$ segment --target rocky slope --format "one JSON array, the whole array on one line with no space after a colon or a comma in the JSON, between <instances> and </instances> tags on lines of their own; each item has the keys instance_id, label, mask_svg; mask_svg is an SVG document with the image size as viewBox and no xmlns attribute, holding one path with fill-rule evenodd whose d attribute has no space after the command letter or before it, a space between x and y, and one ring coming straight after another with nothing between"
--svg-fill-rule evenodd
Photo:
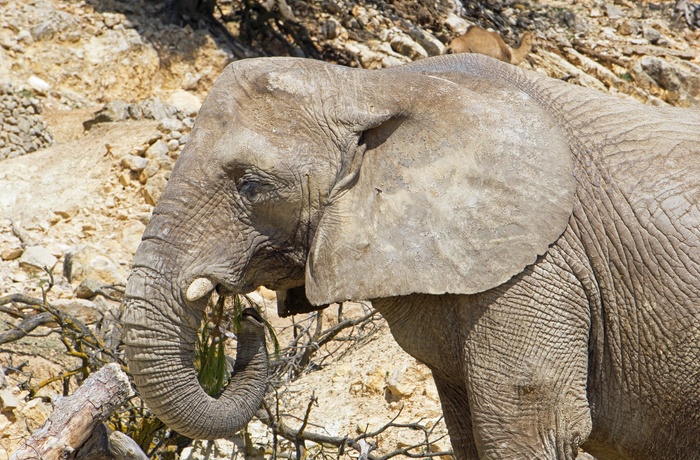
<instances>
[{"instance_id":1,"label":"rocky slope","mask_svg":"<svg viewBox=\"0 0 700 460\"><path fill-rule=\"evenodd\" d=\"M244 14L239 1L221 0L219 14L237 45L233 49L220 31L161 23L166 2L0 0L0 287L0 295L21 293L41 298L47 276L42 267L53 271L54 285L46 297L55 306L77 316L117 343L120 304L102 290L103 286L124 284L137 243L192 125L199 104L224 66L238 56L285 54L323 58L333 62L370 69L391 66L442 53L447 42L475 23L497 31L512 45L525 30L534 33L536 46L521 66L570 82L657 105L700 106L700 7L690 2L496 1L485 7L448 0L367 2L338 0L264 2ZM427 369L400 350L380 322L380 330L347 351L327 347L310 371L283 387L279 397L285 423L298 427L310 407L309 428L331 436L351 436L383 426L401 411L397 422L418 422L429 430L434 452L447 449L437 396ZM65 390L57 381L28 401L26 387L77 367L77 359L67 357L58 335L43 327L24 339L0 345L0 423L0 460L5 459L27 433L41 424L51 409L51 401ZM422 431L394 428L374 437L378 453L387 453L420 440ZM182 452L182 458L195 458L208 449L219 453L208 458L225 458L242 445L242 437L229 441L197 445ZM258 422L251 425L247 455L258 456L272 448L271 432ZM290 323L275 317L274 301L260 294L257 300L267 304L268 319L279 328L282 345L291 338ZM0 310L0 335L19 321ZM333 324L335 312L325 313L326 324ZM347 315L361 315L362 309L356 305ZM318 402L309 407L312 393Z\"/></svg>"}]
</instances>

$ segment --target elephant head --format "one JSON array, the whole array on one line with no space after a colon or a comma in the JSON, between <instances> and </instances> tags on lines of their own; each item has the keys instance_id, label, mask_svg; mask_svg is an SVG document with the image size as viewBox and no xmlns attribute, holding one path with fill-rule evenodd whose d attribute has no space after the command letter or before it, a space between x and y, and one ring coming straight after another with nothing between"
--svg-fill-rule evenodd
<instances>
[{"instance_id":1,"label":"elephant head","mask_svg":"<svg viewBox=\"0 0 700 460\"><path fill-rule=\"evenodd\" d=\"M573 200L572 160L565 139L554 121L526 94L509 92L487 80L448 72L433 75L407 67L392 71L365 71L294 58L267 58L234 62L222 73L202 107L186 147L176 165L139 246L126 292L127 358L142 398L168 425L191 437L212 438L230 435L246 423L262 400L267 375L261 319L250 313L240 338L235 377L218 399L207 396L199 386L192 365L194 341L208 294L214 289L243 294L263 285L317 306L350 299L365 299L421 293L477 293L501 284L533 262L566 227ZM437 59L479 63L479 58L450 56ZM512 72L495 62L499 72Z\"/></svg>"}]
</instances>

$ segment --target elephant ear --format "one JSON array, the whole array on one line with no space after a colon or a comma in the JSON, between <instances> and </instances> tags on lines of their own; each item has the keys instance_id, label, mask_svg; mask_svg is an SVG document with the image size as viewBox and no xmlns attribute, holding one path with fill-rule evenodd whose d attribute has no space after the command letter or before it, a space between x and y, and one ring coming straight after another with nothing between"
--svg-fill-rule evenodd
<instances>
[{"instance_id":1,"label":"elephant ear","mask_svg":"<svg viewBox=\"0 0 700 460\"><path fill-rule=\"evenodd\" d=\"M413 294L473 294L497 287L536 261L565 230L572 211L575 188L572 156L565 136L551 116L525 93L483 82L477 85L479 94L449 80L413 73L385 75L375 71L362 94L373 94L376 100L358 105L369 107L364 116L359 115L360 146L365 148L357 177L332 196L316 231L306 268L306 295L311 303L317 305L348 300L372 299ZM392 117L377 108L391 108Z\"/></svg>"}]
</instances>

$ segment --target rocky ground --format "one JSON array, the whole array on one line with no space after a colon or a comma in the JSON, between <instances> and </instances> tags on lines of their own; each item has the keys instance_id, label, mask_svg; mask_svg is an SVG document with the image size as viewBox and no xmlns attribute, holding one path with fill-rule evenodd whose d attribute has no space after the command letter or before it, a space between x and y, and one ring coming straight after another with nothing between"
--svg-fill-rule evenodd
<instances>
[{"instance_id":1,"label":"rocky ground","mask_svg":"<svg viewBox=\"0 0 700 460\"><path fill-rule=\"evenodd\" d=\"M45 266L53 273L53 285L46 295L50 304L81 319L114 346L118 343L120 305L115 293L125 281L136 246L191 128L199 106L222 67L236 58L275 54L306 56L369 69L392 66L442 53L447 43L473 23L498 31L512 45L525 30L534 33L536 46L521 66L577 84L655 105L700 106L700 5L689 2L571 1L492 1L487 7L448 0L419 0L370 2L337 0L248 2L248 11L238 1L220 0L217 14L227 29L162 23L166 2L141 2L50 0L0 0L0 293L0 297L20 293L40 299L49 279ZM396 422L420 424L425 431L394 427L372 438L381 455L421 441L428 431L434 453L448 449L437 394L427 369L400 350L380 320L353 331L355 340L327 344L301 375L279 387L279 400L285 423L298 427L310 407L309 429L332 436L354 436L380 428L398 414ZM57 396L72 389L56 381L28 399L28 388L78 366L78 358L68 357L55 324L48 324L19 341L3 342L1 338L20 321L10 302L0 312L0 446L1 460L46 419ZM181 452L181 458L201 458L209 448L210 458L230 458L233 449L258 457L270 452L273 435L261 422L254 422L246 449L242 438L192 446ZM267 318L277 327L282 347L291 339L290 322L276 317L273 296L261 291L255 298L266 306ZM356 305L343 313L349 318L363 316L363 307ZM326 328L337 324L337 311L324 313ZM312 394L318 400L309 407Z\"/></svg>"}]
</instances>

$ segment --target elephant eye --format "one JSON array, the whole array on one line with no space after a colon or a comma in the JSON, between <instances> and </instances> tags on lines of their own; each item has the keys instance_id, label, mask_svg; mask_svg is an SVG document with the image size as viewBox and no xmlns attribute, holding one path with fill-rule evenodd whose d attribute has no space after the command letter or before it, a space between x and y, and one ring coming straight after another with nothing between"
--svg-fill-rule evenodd
<instances>
[{"instance_id":1,"label":"elephant eye","mask_svg":"<svg viewBox=\"0 0 700 460\"><path fill-rule=\"evenodd\" d=\"M268 184L264 184L257 180L241 180L238 191L240 196L252 204L263 200L271 192L272 186Z\"/></svg>"}]
</instances>

